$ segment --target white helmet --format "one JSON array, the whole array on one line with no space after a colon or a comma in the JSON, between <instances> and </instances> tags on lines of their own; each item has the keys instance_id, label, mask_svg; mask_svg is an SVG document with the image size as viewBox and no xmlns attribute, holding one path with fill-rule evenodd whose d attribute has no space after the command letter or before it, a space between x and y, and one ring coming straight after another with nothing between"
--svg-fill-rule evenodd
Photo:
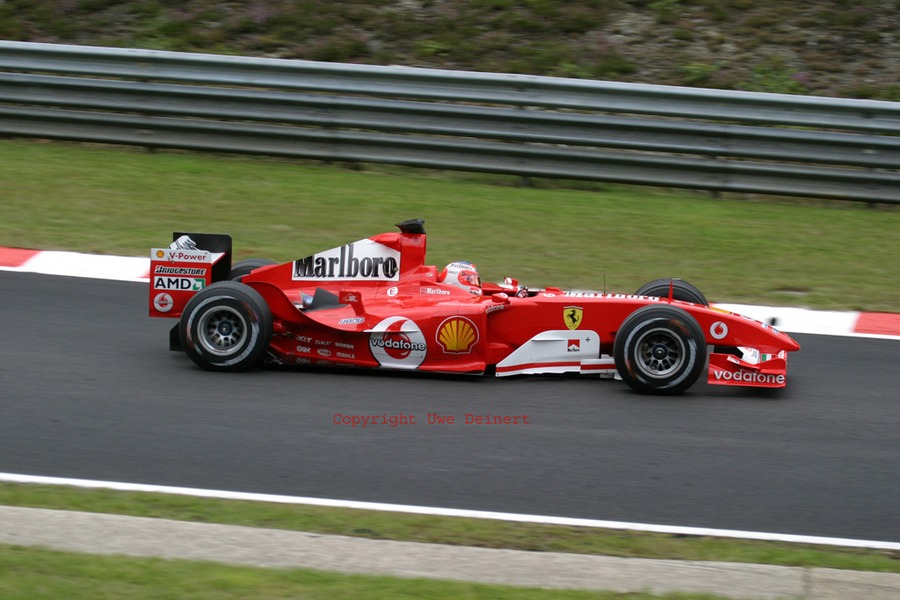
<instances>
[{"instance_id":1,"label":"white helmet","mask_svg":"<svg viewBox=\"0 0 900 600\"><path fill-rule=\"evenodd\" d=\"M456 286L474 295L481 296L482 293L481 282L476 266L469 262L460 261L448 264L441 272L438 277L438 282L444 284Z\"/></svg>"}]
</instances>

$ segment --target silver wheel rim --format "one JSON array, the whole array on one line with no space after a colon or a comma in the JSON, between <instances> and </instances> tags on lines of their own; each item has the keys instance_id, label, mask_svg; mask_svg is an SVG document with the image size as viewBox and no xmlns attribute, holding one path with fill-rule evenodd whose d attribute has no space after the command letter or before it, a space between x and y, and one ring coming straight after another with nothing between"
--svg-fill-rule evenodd
<instances>
[{"instance_id":1,"label":"silver wheel rim","mask_svg":"<svg viewBox=\"0 0 900 600\"><path fill-rule=\"evenodd\" d=\"M635 359L639 370L650 378L659 379L670 377L681 369L687 359L687 351L683 339L667 328L654 328L643 333L638 339L636 345Z\"/></svg>"},{"instance_id":2,"label":"silver wheel rim","mask_svg":"<svg viewBox=\"0 0 900 600\"><path fill-rule=\"evenodd\" d=\"M247 335L248 328L245 318L235 309L229 307L221 306L210 309L198 319L198 335L200 343L207 352L219 356L228 356L236 352Z\"/></svg>"}]
</instances>

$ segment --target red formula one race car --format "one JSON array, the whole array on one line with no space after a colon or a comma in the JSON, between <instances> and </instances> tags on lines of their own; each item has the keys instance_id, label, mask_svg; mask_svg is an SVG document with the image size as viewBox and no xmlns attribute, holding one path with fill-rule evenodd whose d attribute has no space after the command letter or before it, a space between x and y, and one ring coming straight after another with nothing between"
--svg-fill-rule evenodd
<instances>
[{"instance_id":1,"label":"red formula one race car","mask_svg":"<svg viewBox=\"0 0 900 600\"><path fill-rule=\"evenodd\" d=\"M261 363L346 366L497 375L576 373L620 378L639 393L678 394L692 386L705 370L710 384L778 388L786 386L786 353L800 348L791 337L753 319L710 307L701 292L683 280L655 279L632 294L568 291L553 287L529 289L508 278L501 284L482 283L472 263L452 263L442 270L426 264L426 235L421 219L398 223L399 231L377 235L282 264L255 258L232 265L230 236L175 232L171 246L151 250L150 316L180 318L170 337L170 347L183 350L200 368L235 372Z\"/></svg>"}]
</instances>

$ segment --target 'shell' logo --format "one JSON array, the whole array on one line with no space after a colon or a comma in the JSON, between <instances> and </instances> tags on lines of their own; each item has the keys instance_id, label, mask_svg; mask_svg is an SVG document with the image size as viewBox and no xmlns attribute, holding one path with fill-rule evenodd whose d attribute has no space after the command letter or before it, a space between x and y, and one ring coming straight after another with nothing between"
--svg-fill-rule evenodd
<instances>
[{"instance_id":1,"label":"'shell' logo","mask_svg":"<svg viewBox=\"0 0 900 600\"><path fill-rule=\"evenodd\" d=\"M477 328L473 322L466 318L462 317L451 317L442 322L437 331L436 339L446 353L469 353L478 340L479 336Z\"/></svg>"}]
</instances>

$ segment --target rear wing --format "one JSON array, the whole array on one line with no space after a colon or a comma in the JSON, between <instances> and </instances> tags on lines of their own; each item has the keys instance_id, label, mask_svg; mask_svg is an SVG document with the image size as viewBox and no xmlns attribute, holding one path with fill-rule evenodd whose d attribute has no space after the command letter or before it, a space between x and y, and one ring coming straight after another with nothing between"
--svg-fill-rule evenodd
<instances>
[{"instance_id":1,"label":"rear wing","mask_svg":"<svg viewBox=\"0 0 900 600\"><path fill-rule=\"evenodd\" d=\"M151 248L150 257L151 261L149 289L149 316L154 317L179 318L185 306L193 295L215 281L228 280L231 271L232 257L232 238L228 235L195 233L173 232L173 241L167 248Z\"/></svg>"}]
</instances>

